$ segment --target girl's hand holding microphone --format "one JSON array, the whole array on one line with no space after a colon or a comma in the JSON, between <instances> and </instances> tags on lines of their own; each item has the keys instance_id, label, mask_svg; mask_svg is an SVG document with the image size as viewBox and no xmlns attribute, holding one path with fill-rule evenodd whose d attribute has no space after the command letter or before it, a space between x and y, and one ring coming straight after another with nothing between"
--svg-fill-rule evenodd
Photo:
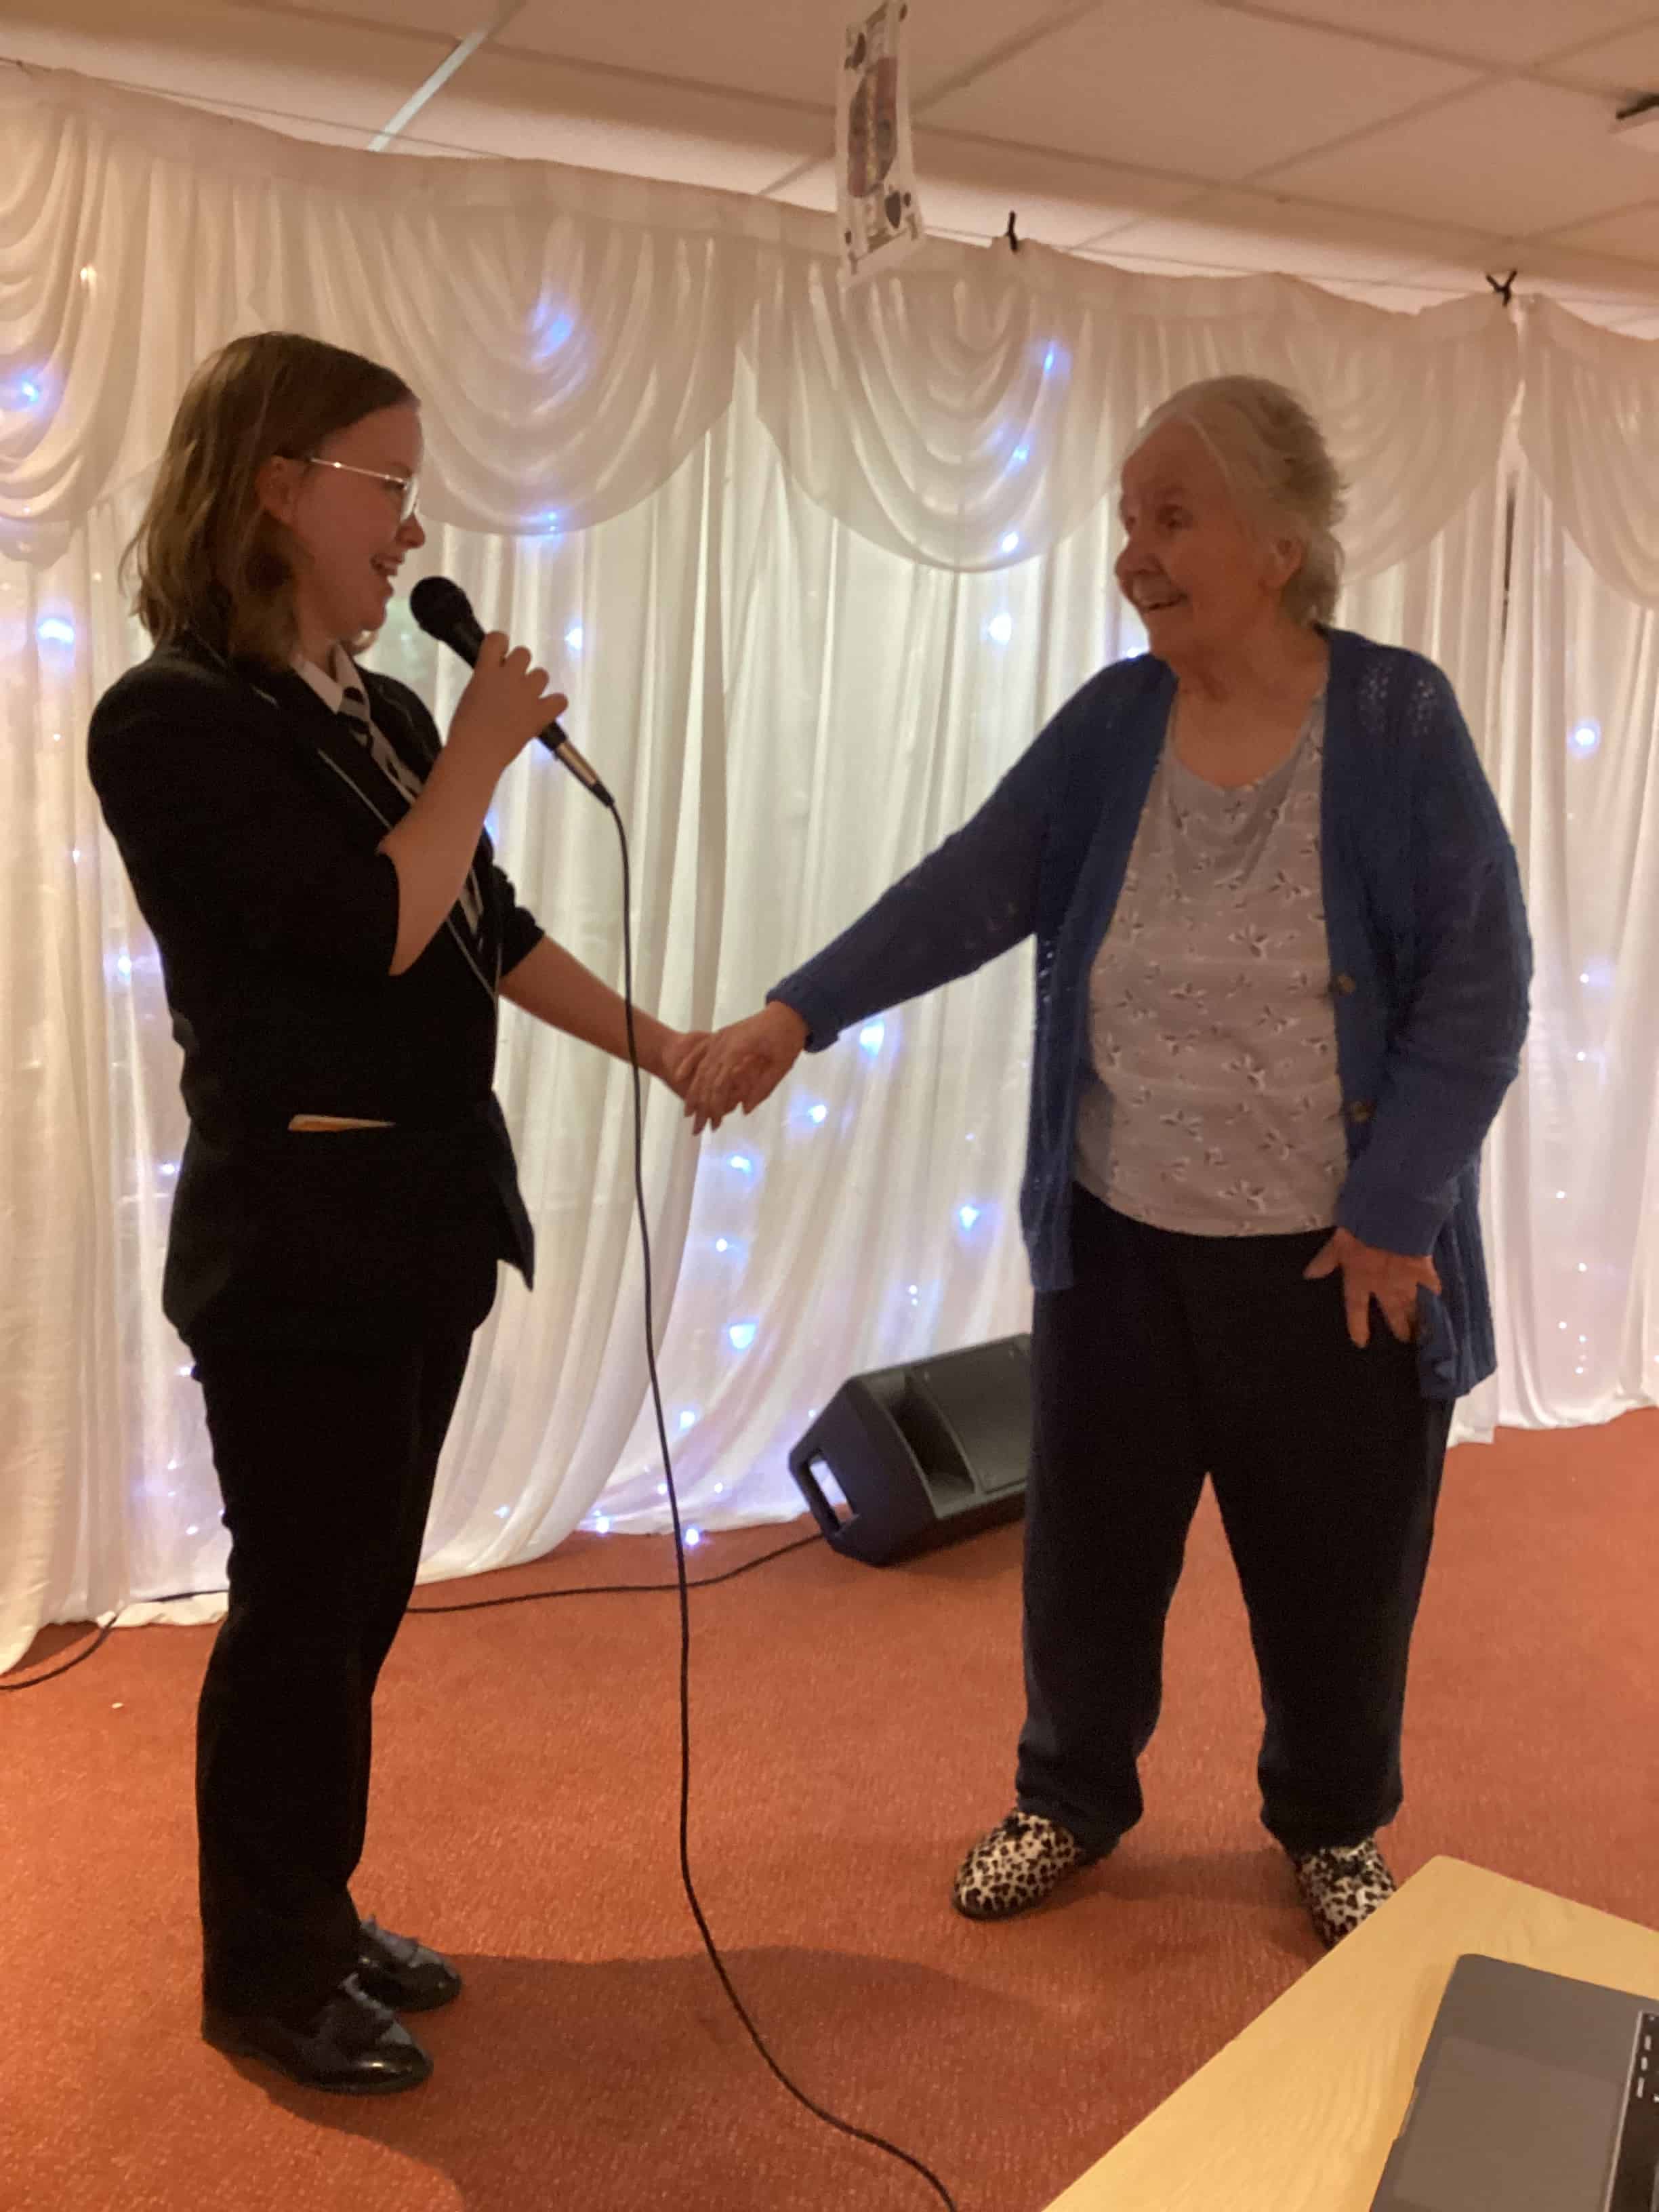
<instances>
[{"instance_id":1,"label":"girl's hand holding microphone","mask_svg":"<svg viewBox=\"0 0 1659 2212\"><path fill-rule=\"evenodd\" d=\"M405 973L429 944L462 890L499 779L509 764L568 703L563 695L547 692L547 672L532 665L527 648L509 648L505 634L492 631L481 645L472 675L457 704L442 751L406 817L383 839L380 849L395 864L399 886L398 933L390 972L394 976Z\"/></svg>"},{"instance_id":2,"label":"girl's hand holding microphone","mask_svg":"<svg viewBox=\"0 0 1659 2212\"><path fill-rule=\"evenodd\" d=\"M509 647L506 634L495 630L485 635L472 672L451 720L447 750L492 769L492 784L525 747L568 706L565 695L548 692L548 672L532 664L528 648Z\"/></svg>"}]
</instances>

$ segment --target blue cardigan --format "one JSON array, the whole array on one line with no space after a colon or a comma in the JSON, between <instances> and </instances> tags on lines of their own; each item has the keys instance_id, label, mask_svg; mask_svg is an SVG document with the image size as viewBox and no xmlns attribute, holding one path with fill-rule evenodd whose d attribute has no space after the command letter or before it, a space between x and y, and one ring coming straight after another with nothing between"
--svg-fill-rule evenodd
<instances>
[{"instance_id":1,"label":"blue cardigan","mask_svg":"<svg viewBox=\"0 0 1659 2212\"><path fill-rule=\"evenodd\" d=\"M1477 1209L1480 1146L1520 1065L1533 962L1515 853L1446 677L1421 655L1332 630L1322 810L1322 869L1349 1164L1336 1220L1364 1243L1401 1254L1432 1253L1443 1294L1420 1293L1419 1369L1425 1397L1455 1399L1493 1371L1497 1360ZM769 993L802 1015L811 1050L825 1048L842 1029L972 971L1035 934L1036 1029L1021 1217L1036 1291L1068 1287L1074 1121L1088 1053L1087 980L1112 916L1164 738L1176 678L1150 654L1107 666L1062 707L972 818L894 885L840 936Z\"/></svg>"}]
</instances>

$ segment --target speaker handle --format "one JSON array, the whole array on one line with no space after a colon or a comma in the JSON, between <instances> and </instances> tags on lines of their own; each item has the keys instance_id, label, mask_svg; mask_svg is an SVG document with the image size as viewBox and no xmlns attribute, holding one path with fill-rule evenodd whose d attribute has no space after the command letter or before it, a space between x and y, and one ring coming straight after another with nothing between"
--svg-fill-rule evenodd
<instances>
[{"instance_id":1,"label":"speaker handle","mask_svg":"<svg viewBox=\"0 0 1659 2212\"><path fill-rule=\"evenodd\" d=\"M819 1456L809 1434L789 1454L788 1465L793 1477L804 1497L812 1516L825 1537L833 1540L841 1534L845 1524L839 1519L811 1470Z\"/></svg>"}]
</instances>

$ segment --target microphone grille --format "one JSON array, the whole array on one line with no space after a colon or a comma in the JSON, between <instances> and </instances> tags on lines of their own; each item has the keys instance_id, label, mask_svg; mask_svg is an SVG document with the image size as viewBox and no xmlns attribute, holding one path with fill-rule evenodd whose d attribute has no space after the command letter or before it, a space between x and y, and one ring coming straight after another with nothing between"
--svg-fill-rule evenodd
<instances>
[{"instance_id":1,"label":"microphone grille","mask_svg":"<svg viewBox=\"0 0 1659 2212\"><path fill-rule=\"evenodd\" d=\"M416 622L427 633L442 640L458 620L470 623L476 622L466 592L451 579L440 575L431 575L416 581L410 595L410 608Z\"/></svg>"}]
</instances>

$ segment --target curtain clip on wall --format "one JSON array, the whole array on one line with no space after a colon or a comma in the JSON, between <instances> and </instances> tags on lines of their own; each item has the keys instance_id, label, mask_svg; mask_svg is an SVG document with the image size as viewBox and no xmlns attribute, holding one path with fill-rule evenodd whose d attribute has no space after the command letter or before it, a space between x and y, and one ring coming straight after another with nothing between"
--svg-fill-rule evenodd
<instances>
[{"instance_id":1,"label":"curtain clip on wall","mask_svg":"<svg viewBox=\"0 0 1659 2212\"><path fill-rule=\"evenodd\" d=\"M1021 242L1017 234L1016 228L1016 212L1011 210L1006 230L1004 234L1012 252L1017 252L1019 249Z\"/></svg>"},{"instance_id":2,"label":"curtain clip on wall","mask_svg":"<svg viewBox=\"0 0 1659 2212\"><path fill-rule=\"evenodd\" d=\"M1513 287L1519 272L1517 269L1511 269L1507 276L1500 281L1486 272L1486 281L1506 309L1511 305Z\"/></svg>"}]
</instances>

